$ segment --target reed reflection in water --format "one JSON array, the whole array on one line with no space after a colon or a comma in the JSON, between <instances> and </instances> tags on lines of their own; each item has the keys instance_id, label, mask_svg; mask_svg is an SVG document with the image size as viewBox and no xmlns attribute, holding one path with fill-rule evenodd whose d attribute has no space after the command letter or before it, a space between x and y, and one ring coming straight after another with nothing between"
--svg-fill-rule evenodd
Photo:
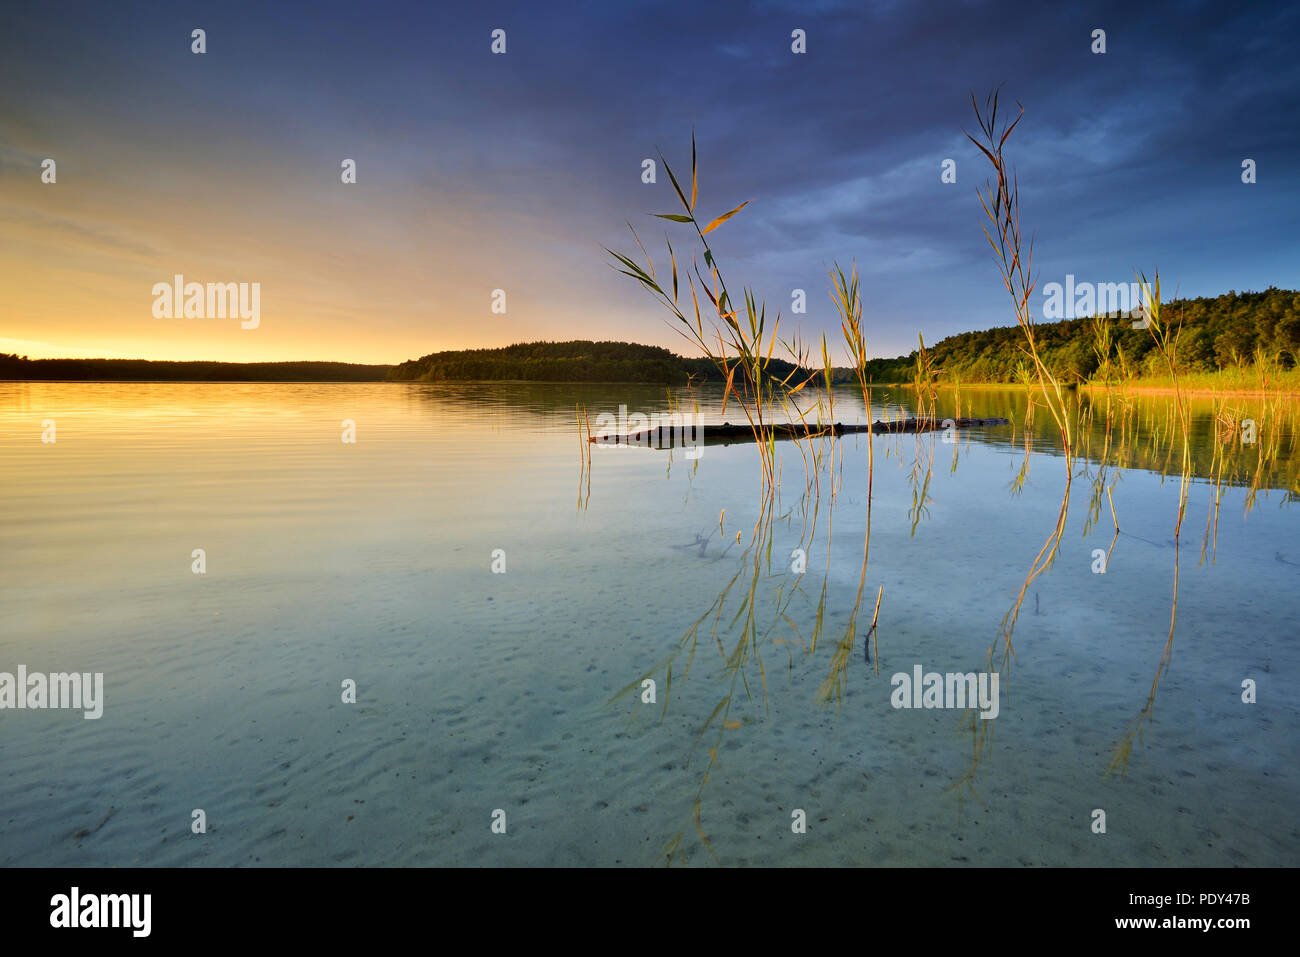
<instances>
[{"instance_id":1,"label":"reed reflection in water","mask_svg":"<svg viewBox=\"0 0 1300 957\"><path fill-rule=\"evenodd\" d=\"M623 405L648 414L698 410L706 423L726 418L719 390L620 386L7 383L0 387L0 621L0 650L10 667L104 671L106 706L100 721L51 721L54 712L8 713L0 797L9 811L0 853L8 864L601 863L714 862L782 864L1280 864L1294 859L1295 835L1275 825L1297 806L1296 694L1282 679L1300 663L1287 625L1297 614L1295 406L1279 401L1187 399L1190 465L1184 538L1195 535L1198 562L1174 547L1182 429L1164 397L1075 394L1075 486L1054 563L1025 592L1014 634L1014 673L1003 691L996 736L964 788L973 743L961 711L893 709L890 678L919 664L938 673L978 671L1060 510L1064 483L1055 422L1028 412L1024 388L938 390L926 406L936 417L1008 417L1011 427L773 442L774 487L765 504L756 445L709 446L694 460L678 450L584 448L578 424ZM872 418L905 418L921 411L911 389L871 388ZM179 839L191 808L203 805L217 828L201 846ZM856 391L836 389L833 421L867 420ZM1127 774L1103 777L1137 716ZM1108 810L1111 838L1103 848L1086 827L1092 807ZM1166 659L1175 557L1180 558L1175 652ZM486 814L501 806L511 815L511 841L490 834ZM812 419L832 398L810 384L798 408ZM337 703L342 678L358 680L357 706ZM1242 679L1258 682L1260 705L1240 704ZM39 442L44 418L59 421L58 444ZM190 573L193 548L207 548L207 575ZM340 443L341 420L356 421L357 444ZM642 703L641 677L656 679L656 703ZM1091 572L1096 548L1109 553L1105 575ZM795 809L806 811L807 834L790 831ZM490 570L499 547L509 571Z\"/></svg>"}]
</instances>

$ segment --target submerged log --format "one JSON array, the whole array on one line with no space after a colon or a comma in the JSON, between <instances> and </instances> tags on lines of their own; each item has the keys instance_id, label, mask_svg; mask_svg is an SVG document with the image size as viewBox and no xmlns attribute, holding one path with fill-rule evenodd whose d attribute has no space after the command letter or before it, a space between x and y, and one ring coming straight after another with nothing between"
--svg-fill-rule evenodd
<instances>
[{"instance_id":1,"label":"submerged log","mask_svg":"<svg viewBox=\"0 0 1300 957\"><path fill-rule=\"evenodd\" d=\"M764 437L769 434L776 440L816 438L828 435L875 433L919 433L954 428L958 429L1010 425L1010 420L1003 418L949 418L923 417L862 424L836 423L819 427L814 425L780 423L765 425L762 430ZM605 445L631 445L649 447L670 447L675 445L726 444L756 440L755 430L748 424L735 425L728 422L717 425L698 424L686 426L679 422L661 425L627 434L609 434L590 437L590 443Z\"/></svg>"}]
</instances>

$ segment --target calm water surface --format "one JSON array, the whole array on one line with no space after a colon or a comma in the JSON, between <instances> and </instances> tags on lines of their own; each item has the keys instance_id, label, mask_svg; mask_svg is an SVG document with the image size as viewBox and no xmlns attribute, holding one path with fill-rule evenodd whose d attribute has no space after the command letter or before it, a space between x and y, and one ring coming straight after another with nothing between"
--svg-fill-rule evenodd
<instances>
[{"instance_id":1,"label":"calm water surface","mask_svg":"<svg viewBox=\"0 0 1300 957\"><path fill-rule=\"evenodd\" d=\"M837 443L817 496L807 493L799 445L777 443L782 492L758 548L750 546L763 492L754 444L707 445L697 460L679 450L595 449L585 472L575 412L699 410L707 422L744 421L733 401L723 416L718 392L607 385L0 383L0 672L103 672L104 714L96 721L69 710L0 710L0 862L6 865L646 865L672 847L689 863L828 865L1293 865L1297 863L1300 547L1293 409L1241 401L1228 410L1196 402L1187 516L1175 541L1181 448L1168 399L1135 399L1121 412L1090 402L1056 559L1025 588L992 739L973 740L962 709L896 709L890 702L893 673L979 671L1061 510L1067 472L1043 408L1026 434L1023 392L974 389L939 397L939 414L1007 415L1015 426L876 439L870 549L860 608L869 445L864 435ZM836 419L862 421L863 404L837 392ZM880 392L875 416L910 406L906 395ZM833 668L844 680L839 702L817 700ZM878 592L881 600L871 663L863 653ZM1241 418L1255 422L1256 442L1240 442ZM655 703L642 703L642 678L656 680ZM206 573L192 572L194 549L205 550ZM194 810L206 815L207 833L191 832ZM355 422L356 443L342 442L343 420ZM496 810L505 811L506 834L490 830Z\"/></svg>"}]
</instances>

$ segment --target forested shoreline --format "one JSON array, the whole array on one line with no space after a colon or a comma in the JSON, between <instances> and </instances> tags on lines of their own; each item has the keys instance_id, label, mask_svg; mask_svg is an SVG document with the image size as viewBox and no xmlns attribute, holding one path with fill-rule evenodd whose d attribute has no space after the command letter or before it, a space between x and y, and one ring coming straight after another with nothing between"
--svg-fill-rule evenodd
<instances>
[{"instance_id":1,"label":"forested shoreline","mask_svg":"<svg viewBox=\"0 0 1300 957\"><path fill-rule=\"evenodd\" d=\"M31 359L13 354L0 353L0 380L79 381L383 381L391 365L365 365L336 362L302 361L243 363L204 361L160 361L136 359L78 358Z\"/></svg>"},{"instance_id":2,"label":"forested shoreline","mask_svg":"<svg viewBox=\"0 0 1300 957\"><path fill-rule=\"evenodd\" d=\"M1294 370L1300 350L1300 292L1272 287L1263 292L1229 292L1224 295L1166 302L1161 309L1166 320L1181 324L1176 351L1180 376L1260 368L1272 373ZM1134 328L1130 317L1092 318L1037 322L1034 327L1039 352L1051 373L1066 382L1164 380L1168 370L1148 328ZM1020 381L1024 373L1033 374L1022 348L1024 333L1015 325L953 335L925 347L931 363L941 381L1004 383ZM877 382L907 382L912 380L918 352L892 359L871 359L866 364L868 377ZM837 370L836 381L851 381L852 370Z\"/></svg>"},{"instance_id":3,"label":"forested shoreline","mask_svg":"<svg viewBox=\"0 0 1300 957\"><path fill-rule=\"evenodd\" d=\"M498 348L440 351L390 366L327 362L278 362L256 363L150 361L139 359L35 359L0 353L0 379L24 380L251 381L474 381L613 382L683 384L725 380L725 376L710 359L681 357L662 347L612 341L569 340L520 343ZM1265 385L1294 379L1300 348L1300 292L1272 287L1262 292L1228 292L1222 296L1173 301L1163 306L1165 316L1182 323L1176 352L1180 376L1258 380ZM1038 350L1050 372L1065 382L1163 382L1168 371L1149 331L1125 317L1095 317L1035 323ZM1015 325L953 335L926 346L927 358L940 383L1007 383L1020 381L1032 371L1021 347L1024 332ZM899 383L913 381L919 351L907 355L866 361L868 381ZM799 371L792 362L773 356L766 372L776 380L822 373L823 369ZM853 369L833 368L833 383L857 381Z\"/></svg>"}]
</instances>

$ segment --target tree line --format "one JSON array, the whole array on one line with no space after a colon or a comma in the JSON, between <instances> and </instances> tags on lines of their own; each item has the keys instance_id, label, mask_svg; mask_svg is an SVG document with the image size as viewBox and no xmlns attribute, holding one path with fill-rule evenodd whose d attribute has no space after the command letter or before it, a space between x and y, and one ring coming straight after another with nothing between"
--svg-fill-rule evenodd
<instances>
[{"instance_id":1,"label":"tree line","mask_svg":"<svg viewBox=\"0 0 1300 957\"><path fill-rule=\"evenodd\" d=\"M240 363L205 361L159 361L135 359L77 358L32 359L14 354L0 353L0 379L21 380L108 381L382 381L392 366L310 361Z\"/></svg>"},{"instance_id":2,"label":"tree line","mask_svg":"<svg viewBox=\"0 0 1300 957\"><path fill-rule=\"evenodd\" d=\"M725 375L710 359L681 357L662 347L612 341L569 340L520 343L498 348L440 351L393 366L326 362L272 362L266 363L178 362L131 359L35 359L0 352L0 379L73 380L209 381L463 381L619 382L677 384L725 381ZM1272 287L1262 292L1242 292L1170 302L1162 305L1162 316L1181 323L1177 350L1180 372L1198 373L1268 364L1274 369L1294 369L1300 356L1300 292ZM1040 353L1052 373L1067 382L1094 379L1135 379L1166 374L1165 365L1148 330L1132 328L1131 318L1091 318L1036 323L1035 333ZM930 365L944 380L970 382L1015 382L1029 367L1021 348L1023 333L1017 325L956 334L926 347ZM910 382L915 374L918 351L907 355L866 361L866 374L874 382ZM811 373L774 356L766 367L770 378L795 384ZM835 368L831 380L837 384L856 381L853 369Z\"/></svg>"},{"instance_id":3,"label":"tree line","mask_svg":"<svg viewBox=\"0 0 1300 957\"><path fill-rule=\"evenodd\" d=\"M1294 368L1300 355L1300 292L1272 287L1262 292L1231 292L1218 296L1173 301L1162 305L1162 318L1181 325L1176 349L1180 372L1203 373L1267 363L1279 369ZM1167 369L1148 328L1133 328L1133 317L1094 317L1035 323L1037 346L1051 372L1062 380L1127 379L1166 375ZM1017 325L952 335L925 348L934 368L946 378L969 382L1014 382L1029 364L1020 347L1024 336ZM908 382L914 376L918 350L903 357L867 361L867 374L876 382ZM835 381L852 381L852 370L836 370Z\"/></svg>"},{"instance_id":4,"label":"tree line","mask_svg":"<svg viewBox=\"0 0 1300 957\"><path fill-rule=\"evenodd\" d=\"M612 341L569 340L520 343L498 348L438 352L399 364L390 370L387 378L398 381L433 381L504 380L570 382L619 382L669 384L723 380L724 376L710 359L681 357L662 347ZM773 359L770 374L784 376L796 368L794 364Z\"/></svg>"}]
</instances>

